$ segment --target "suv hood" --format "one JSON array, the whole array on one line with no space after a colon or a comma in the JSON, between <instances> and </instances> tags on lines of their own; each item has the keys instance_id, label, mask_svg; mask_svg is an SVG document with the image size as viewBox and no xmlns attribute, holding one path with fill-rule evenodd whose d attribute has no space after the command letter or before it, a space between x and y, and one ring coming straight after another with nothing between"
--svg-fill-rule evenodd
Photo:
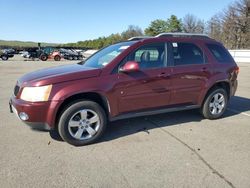
<instances>
[{"instance_id":1,"label":"suv hood","mask_svg":"<svg viewBox=\"0 0 250 188\"><path fill-rule=\"evenodd\" d=\"M44 69L29 73L21 77L18 81L18 85L25 86L38 86L52 84L57 83L74 80L80 79L84 79L92 77L95 77L100 75L101 71L100 69L85 67L82 65L76 64L72 64L74 65L66 65L50 68Z\"/></svg>"}]
</instances>

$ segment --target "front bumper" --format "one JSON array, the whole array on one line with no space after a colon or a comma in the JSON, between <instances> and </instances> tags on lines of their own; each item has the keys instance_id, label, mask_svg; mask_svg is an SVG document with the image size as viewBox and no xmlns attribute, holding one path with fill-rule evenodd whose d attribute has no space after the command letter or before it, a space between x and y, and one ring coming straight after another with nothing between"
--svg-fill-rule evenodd
<instances>
[{"instance_id":1,"label":"front bumper","mask_svg":"<svg viewBox=\"0 0 250 188\"><path fill-rule=\"evenodd\" d=\"M24 101L20 99L16 99L14 96L10 98L9 104L10 112L15 114L20 120L29 126L33 129L40 130L50 130L54 128L55 116L56 108L58 103L53 101L43 102L30 102ZM23 113L27 114L28 118L27 120L23 120L19 117L21 117L21 113Z\"/></svg>"}]
</instances>

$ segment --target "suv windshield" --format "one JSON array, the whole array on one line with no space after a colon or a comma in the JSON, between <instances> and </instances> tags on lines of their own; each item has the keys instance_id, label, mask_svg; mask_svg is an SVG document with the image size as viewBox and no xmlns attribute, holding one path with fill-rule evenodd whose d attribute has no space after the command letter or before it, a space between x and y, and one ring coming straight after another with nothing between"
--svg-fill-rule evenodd
<instances>
[{"instance_id":1,"label":"suv windshield","mask_svg":"<svg viewBox=\"0 0 250 188\"><path fill-rule=\"evenodd\" d=\"M125 42L114 44L102 49L89 58L84 62L83 61L83 66L97 68L101 68L107 65L115 58L120 54L126 49L131 46L131 45L135 43L135 41L128 41L130 42Z\"/></svg>"}]
</instances>

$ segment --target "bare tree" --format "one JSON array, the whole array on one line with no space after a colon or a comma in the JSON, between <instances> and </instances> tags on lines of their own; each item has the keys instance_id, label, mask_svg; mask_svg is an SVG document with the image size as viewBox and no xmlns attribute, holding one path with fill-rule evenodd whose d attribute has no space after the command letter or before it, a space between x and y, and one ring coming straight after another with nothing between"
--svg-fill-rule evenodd
<instances>
[{"instance_id":1,"label":"bare tree","mask_svg":"<svg viewBox=\"0 0 250 188\"><path fill-rule=\"evenodd\" d=\"M183 30L188 33L203 33L204 31L205 26L204 21L203 21L199 19L195 16L191 14L187 14L183 19Z\"/></svg>"},{"instance_id":2,"label":"bare tree","mask_svg":"<svg viewBox=\"0 0 250 188\"><path fill-rule=\"evenodd\" d=\"M133 25L129 25L127 30L123 32L122 33L121 35L124 40L128 39L132 37L138 36L142 36L143 34L143 33L142 29L138 26Z\"/></svg>"},{"instance_id":3,"label":"bare tree","mask_svg":"<svg viewBox=\"0 0 250 188\"><path fill-rule=\"evenodd\" d=\"M248 4L248 0L238 0L230 5L222 13L215 15L217 16L212 17L208 23L208 33L211 37L216 39L222 42L226 45L226 47L231 49L250 48L250 16Z\"/></svg>"},{"instance_id":4,"label":"bare tree","mask_svg":"<svg viewBox=\"0 0 250 188\"><path fill-rule=\"evenodd\" d=\"M222 42L222 32L223 34L222 27L222 23L221 16L222 15L219 14L215 15L209 20L207 24L206 33L210 35L210 37Z\"/></svg>"}]
</instances>

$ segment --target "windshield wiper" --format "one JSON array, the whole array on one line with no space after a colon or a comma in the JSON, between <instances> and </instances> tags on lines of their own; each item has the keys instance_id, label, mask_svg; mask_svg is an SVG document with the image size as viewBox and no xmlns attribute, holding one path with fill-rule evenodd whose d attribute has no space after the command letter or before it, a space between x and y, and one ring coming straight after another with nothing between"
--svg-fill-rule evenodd
<instances>
[{"instance_id":1,"label":"windshield wiper","mask_svg":"<svg viewBox=\"0 0 250 188\"><path fill-rule=\"evenodd\" d=\"M82 65L84 64L86 60L82 60L82 61L77 63L77 64Z\"/></svg>"}]
</instances>

